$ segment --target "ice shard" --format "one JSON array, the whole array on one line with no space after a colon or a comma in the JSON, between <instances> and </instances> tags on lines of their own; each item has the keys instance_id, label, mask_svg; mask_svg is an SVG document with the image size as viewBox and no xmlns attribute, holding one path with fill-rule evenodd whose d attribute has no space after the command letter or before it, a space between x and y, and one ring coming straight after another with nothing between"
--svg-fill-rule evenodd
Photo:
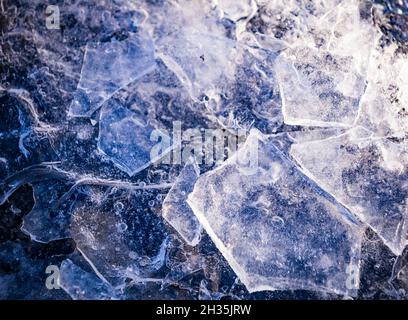
<instances>
[{"instance_id":1,"label":"ice shard","mask_svg":"<svg viewBox=\"0 0 408 320\"><path fill-rule=\"evenodd\" d=\"M305 289L354 295L358 286L359 264L362 233L361 226L349 212L325 196L323 192L274 146L272 138L264 135L254 129L250 133L245 143L236 153L217 168L199 177L193 191L188 198L188 202L201 224L249 291ZM253 163L248 171L248 162Z\"/></svg>"},{"instance_id":2,"label":"ice shard","mask_svg":"<svg viewBox=\"0 0 408 320\"><path fill-rule=\"evenodd\" d=\"M154 69L155 65L154 54L154 46L152 41L145 35L138 33L124 40L120 41L114 39L109 42L87 45L84 57L80 80L72 102L69 109L69 114L72 116L84 117L89 116L117 91L146 74Z\"/></svg>"},{"instance_id":3,"label":"ice shard","mask_svg":"<svg viewBox=\"0 0 408 320\"><path fill-rule=\"evenodd\" d=\"M107 282L105 282L92 273L89 273L73 263L69 258L61 262L59 284L62 289L68 293L73 300L110 300L115 299L115 292L113 287Z\"/></svg>"},{"instance_id":4,"label":"ice shard","mask_svg":"<svg viewBox=\"0 0 408 320\"><path fill-rule=\"evenodd\" d=\"M282 110L285 123L293 125L316 126L351 126L357 117L361 99L365 90L369 58L377 36L377 31L360 18L359 7L356 1L346 1L329 11L312 26L311 31L307 31L295 42L280 55L276 61L275 70L279 83L282 100ZM354 48L354 44L358 44L359 49Z\"/></svg>"},{"instance_id":5,"label":"ice shard","mask_svg":"<svg viewBox=\"0 0 408 320\"><path fill-rule=\"evenodd\" d=\"M372 131L375 136L385 137L386 136L397 136L401 137L408 134L408 111L407 107L408 103L408 60L402 54L398 54L395 44L385 48L376 50L370 60L370 64L367 89L361 101L361 111L357 123Z\"/></svg>"},{"instance_id":6,"label":"ice shard","mask_svg":"<svg viewBox=\"0 0 408 320\"><path fill-rule=\"evenodd\" d=\"M199 168L195 161L191 161L185 165L173 186L170 190L165 199L162 206L162 213L164 218L181 236L189 245L193 246L197 245L200 239L202 228L199 222L190 208L187 203L187 196L193 189L196 181L199 175Z\"/></svg>"},{"instance_id":7,"label":"ice shard","mask_svg":"<svg viewBox=\"0 0 408 320\"><path fill-rule=\"evenodd\" d=\"M147 167L151 163L159 159L163 154L158 154L156 158L151 159L151 151L155 144L150 138L153 132L159 131L151 126L145 116L141 117L135 112L127 108L115 99L111 99L103 106L100 116L98 147L100 151L111 159L116 166L131 176ZM164 132L160 136L165 137L168 135ZM166 149L163 152L171 151Z\"/></svg>"},{"instance_id":8,"label":"ice shard","mask_svg":"<svg viewBox=\"0 0 408 320\"><path fill-rule=\"evenodd\" d=\"M160 32L155 42L156 52L157 57L161 58L168 68L175 73L192 98L196 99L203 95L211 96L219 94L227 83L233 83L236 66L234 62L239 58L238 50L234 41L227 37L225 28L221 24L215 23L218 17L210 2L199 0L195 3L182 0L178 6L165 6L168 15L175 17L170 23L166 20L153 17L150 20L156 23L146 26L146 30L158 28L156 24L160 25ZM198 5L201 10L195 10Z\"/></svg>"},{"instance_id":9,"label":"ice shard","mask_svg":"<svg viewBox=\"0 0 408 320\"><path fill-rule=\"evenodd\" d=\"M292 146L290 153L310 177L362 220L372 227L395 254L399 255L405 247L407 239L408 199L408 144L390 139L372 137L372 133L360 127L349 130L343 135L322 140L299 143Z\"/></svg>"}]
</instances>

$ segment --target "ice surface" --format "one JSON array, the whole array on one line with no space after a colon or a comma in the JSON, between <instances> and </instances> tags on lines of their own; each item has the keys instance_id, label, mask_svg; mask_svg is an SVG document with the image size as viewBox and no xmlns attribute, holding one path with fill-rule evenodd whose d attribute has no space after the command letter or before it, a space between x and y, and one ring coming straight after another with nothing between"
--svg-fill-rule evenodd
<instances>
[{"instance_id":1,"label":"ice surface","mask_svg":"<svg viewBox=\"0 0 408 320\"><path fill-rule=\"evenodd\" d=\"M374 229L396 255L400 254L406 244L407 235L408 203L408 145L406 141L401 142L390 139L372 137L372 133L357 126L341 136L320 140L294 144L291 149L290 153L297 161L312 179L360 218Z\"/></svg>"},{"instance_id":2,"label":"ice surface","mask_svg":"<svg viewBox=\"0 0 408 320\"><path fill-rule=\"evenodd\" d=\"M285 123L293 125L318 126L351 126L358 114L361 98L365 90L368 65L370 55L377 37L377 31L360 18L359 7L357 1L346 1L329 11L317 21L312 30L307 32L282 53L277 59L275 69L279 82L282 99L282 107ZM353 45L358 44L358 49Z\"/></svg>"},{"instance_id":3,"label":"ice surface","mask_svg":"<svg viewBox=\"0 0 408 320\"><path fill-rule=\"evenodd\" d=\"M292 44L299 41L300 38L304 37L307 32L312 32L321 27L321 19L334 10L342 3L350 4L351 1L337 0L310 1L308 0L277 0L273 1L263 0L257 0L258 6L258 14L249 24L249 29L257 36L265 35L282 40L289 44Z\"/></svg>"},{"instance_id":4,"label":"ice surface","mask_svg":"<svg viewBox=\"0 0 408 320\"><path fill-rule=\"evenodd\" d=\"M193 2L181 0L176 6L165 6L168 15L175 17L170 22L159 17L152 16L144 27L157 35L155 42L157 56L162 59L169 69L175 73L188 91L192 98L196 99L203 95L211 96L219 94L225 85L234 81L235 61L239 56L235 47L235 42L227 37L225 28L220 24L216 22L218 17L210 2L200 0Z\"/></svg>"},{"instance_id":5,"label":"ice surface","mask_svg":"<svg viewBox=\"0 0 408 320\"><path fill-rule=\"evenodd\" d=\"M158 158L151 159L150 153L155 143L150 139L151 135L155 128L151 126L145 118L141 118L134 112L121 105L117 100L111 98L103 107L100 115L100 119L98 147L100 151L106 155L122 170L131 176L147 167L151 163L159 159L160 154Z\"/></svg>"},{"instance_id":6,"label":"ice surface","mask_svg":"<svg viewBox=\"0 0 408 320\"><path fill-rule=\"evenodd\" d=\"M64 290L75 300L110 300L115 298L115 294L114 290L110 284L99 279L95 274L87 272L76 265L68 258L61 263L60 272L59 284L63 290Z\"/></svg>"},{"instance_id":7,"label":"ice surface","mask_svg":"<svg viewBox=\"0 0 408 320\"><path fill-rule=\"evenodd\" d=\"M171 226L175 228L182 237L189 245L193 246L197 245L200 239L202 228L199 222L186 202L188 194L192 191L196 181L200 173L199 168L194 160L185 165L170 191L163 202L162 209L162 215Z\"/></svg>"},{"instance_id":8,"label":"ice surface","mask_svg":"<svg viewBox=\"0 0 408 320\"><path fill-rule=\"evenodd\" d=\"M221 166L200 176L188 201L198 219L238 276L250 292L265 290L305 289L318 290L353 295L358 287L358 281L350 285L348 275L352 269L358 279L361 238L361 228L357 221L349 220L350 214L345 210L331 201L274 146L272 138L261 134L253 129L243 146ZM258 145L258 165L256 172L249 172L245 165L249 152Z\"/></svg>"},{"instance_id":9,"label":"ice surface","mask_svg":"<svg viewBox=\"0 0 408 320\"><path fill-rule=\"evenodd\" d=\"M107 282L116 287L123 285L126 279L137 281L141 279L148 279L165 264L166 248L168 244L168 235L160 218L149 210L147 204L154 195L141 193L133 194L126 191L94 186L88 188L86 199L77 204L71 215L70 223L68 227L69 235L76 243L78 251L82 254L102 281Z\"/></svg>"},{"instance_id":10,"label":"ice surface","mask_svg":"<svg viewBox=\"0 0 408 320\"><path fill-rule=\"evenodd\" d=\"M396 52L397 48L394 44L383 49L378 48L371 57L370 64L367 89L361 103L361 111L357 123L374 132L375 136L403 136L408 134L408 94L407 90L408 86L408 59L404 56Z\"/></svg>"},{"instance_id":11,"label":"ice surface","mask_svg":"<svg viewBox=\"0 0 408 320\"><path fill-rule=\"evenodd\" d=\"M353 123L358 113L360 100L365 88L365 76L353 68L353 58L334 55L327 51L321 51L305 46L287 50L277 59L275 69L278 78L282 100L282 110L285 123L294 125L317 126L348 126Z\"/></svg>"},{"instance_id":12,"label":"ice surface","mask_svg":"<svg viewBox=\"0 0 408 320\"><path fill-rule=\"evenodd\" d=\"M87 45L82 68L80 80L75 94L69 110L70 116L89 116L117 91L121 88L134 81L154 69L155 65L154 54L154 47L153 43L147 36L140 34L136 34L122 41L113 39L109 42Z\"/></svg>"},{"instance_id":13,"label":"ice surface","mask_svg":"<svg viewBox=\"0 0 408 320\"><path fill-rule=\"evenodd\" d=\"M207 0L59 1L63 28L53 33L44 26L44 7L31 0L0 1L3 13L0 67L0 294L4 298L143 299L305 299L340 298L332 292L363 298L407 298L408 287L405 246L407 207L407 73L407 1L381 0ZM172 136L175 120L183 133L171 142L190 147L189 129L203 133L209 128L224 131L228 137L256 128L269 137L253 130L245 147L224 163L200 164L201 178L195 164L165 163L150 155L160 130ZM48 290L44 285L47 265L61 265L63 290ZM228 144L228 156L236 149Z\"/></svg>"},{"instance_id":14,"label":"ice surface","mask_svg":"<svg viewBox=\"0 0 408 320\"><path fill-rule=\"evenodd\" d=\"M255 1L253 0L233 1L235 0L218 0L218 5L225 15L225 17L237 23L241 19L251 17L251 14L255 11L256 13L257 6Z\"/></svg>"}]
</instances>

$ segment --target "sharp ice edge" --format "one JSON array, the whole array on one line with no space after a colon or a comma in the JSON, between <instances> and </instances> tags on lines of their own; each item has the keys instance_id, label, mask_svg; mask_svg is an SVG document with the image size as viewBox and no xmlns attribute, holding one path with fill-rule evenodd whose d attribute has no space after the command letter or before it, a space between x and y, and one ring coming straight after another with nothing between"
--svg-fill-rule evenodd
<instances>
[{"instance_id":1,"label":"sharp ice edge","mask_svg":"<svg viewBox=\"0 0 408 320\"><path fill-rule=\"evenodd\" d=\"M60 271L59 284L64 291L74 300L109 300L116 299L115 290L110 284L105 281L103 281L92 273L87 272L73 263L70 259L65 259L60 266Z\"/></svg>"},{"instance_id":2,"label":"sharp ice edge","mask_svg":"<svg viewBox=\"0 0 408 320\"><path fill-rule=\"evenodd\" d=\"M245 143L236 153L219 167L199 177L193 191L188 197L188 202L199 221L238 276L250 292L265 290L287 290L302 289L317 290L352 295L356 294L356 288L347 287L347 271L351 267L358 276L359 270L360 248L364 229L352 223L344 216L340 207L322 196L302 173L276 149L271 139L252 129ZM241 170L239 161L259 142L259 159L257 174L250 175Z\"/></svg>"},{"instance_id":3,"label":"sharp ice edge","mask_svg":"<svg viewBox=\"0 0 408 320\"><path fill-rule=\"evenodd\" d=\"M357 11L356 0L318 1L312 11L305 8L303 1L271 1L257 0L258 5L289 19L293 24L292 30L284 35L282 40L275 40L273 35L252 35L257 42L257 48L278 52L282 52L273 67L280 79L280 89L283 101L284 122L293 125L332 127L343 131L355 125L364 126L372 134L360 133L353 143L346 143L345 149L357 145L357 154L364 144L373 146L384 158L379 160L383 169L399 176L404 181L407 164L401 160L406 154L406 143L397 144L387 141L385 137L396 138L407 134L407 120L401 114L408 97L404 89L408 84L407 60L396 52L396 46L392 45L384 49L376 48L373 56L366 60L361 55L373 51L369 44L375 36L373 27L367 31L361 20L350 19ZM215 18L208 14L208 7L203 5L200 12L188 5L175 8L166 7L170 16L177 16L177 22L164 22L164 30L177 31L173 33L163 32L154 45L148 36L142 36L144 42L139 46L146 63L135 71L131 67L124 78L124 72L118 72L119 80L111 72L108 76L102 69L101 78L109 82L94 80L100 71L94 69L92 65L99 62L91 57L96 55L103 62L105 53L99 51L104 48L122 48L112 64L129 63L132 52L127 51L137 37L87 47L76 99L71 107L71 116L87 116L102 106L112 104L112 96L131 82L139 79L156 68L152 51L175 73L194 99L204 93L210 96L219 94L220 86L234 82L237 69L233 62L240 66L242 57L238 51L245 47L254 56L259 54L245 38L247 24L256 11L255 1L241 1L219 0L217 10L222 11L224 16L235 21L237 25L235 31L238 41L227 39ZM309 85L304 105L313 106L315 100L320 109L309 108L305 111L299 110L299 104L289 101L298 85L323 80L318 77L314 78L307 73L299 82L298 75L283 68L295 64L294 57L310 49L313 62L329 79L330 94L340 93L344 103L349 93L355 101L350 109L348 104L341 113L328 111L318 94L323 85ZM149 165L146 159L147 142L146 135L139 141L124 141L120 151L140 152L142 157L134 159L123 152L114 152L109 144L110 135L120 135L122 128L106 129L100 137L99 150L111 159L116 166L132 176ZM300 133L295 139L302 148L305 140L317 140L315 152L327 156L327 151L335 146L334 140L345 139L354 129L345 134L336 131L317 133L316 136ZM387 229L387 236L381 235L384 231L379 227L373 227L396 254L401 251L404 245L403 237L406 224L404 217L391 230ZM340 59L352 57L350 70L339 71L326 61L327 55L332 58ZM78 181L73 188L83 184L98 185L116 185L114 181L97 182L101 179L92 178ZM24 181L29 182L31 178L25 178L19 181L16 176L15 184L5 193L0 202L5 202L10 194ZM172 48L172 37L177 39L177 44L187 44L191 51L185 52ZM342 80L348 76L358 78L347 82L356 84L353 92L342 85ZM302 170L328 191L325 182L315 178L305 163ZM42 126L32 102L26 101L38 127ZM367 211L357 207L353 212L365 221ZM122 130L129 132L141 123L131 121ZM133 114L133 110L128 106L121 105L122 109L124 114ZM18 89L10 91L25 100L25 93ZM154 35L153 28L148 22L139 29L144 28ZM326 44L322 46L315 44L316 37L322 37ZM400 184L396 189L405 192L408 185ZM264 24L276 22L266 15ZM151 12L152 26L156 23L155 12ZM321 146L321 138L328 144L327 150ZM349 201L342 201L333 193L337 199L349 208ZM362 90L362 84L365 80L367 76L368 86ZM293 281L296 286L304 286L304 282ZM49 172L39 170L39 174L49 176ZM257 290L266 289L270 287L259 285ZM283 286L289 287L285 279L281 279ZM199 38L203 39L201 47L197 45ZM203 55L205 62L198 58L198 53ZM109 83L113 79L118 80L115 84ZM222 53L212 48L221 48ZM125 186L120 181L116 186ZM220 116L210 115L219 120ZM313 287L313 282L305 286ZM104 125L111 126L108 120ZM359 48L349 44L358 44ZM379 225L376 221L370 225ZM217 104L217 111L222 108ZM340 34L339 39L334 31ZM255 279L261 282L266 279ZM241 11L236 6L242 6ZM301 96L305 96L303 89Z\"/></svg>"},{"instance_id":4,"label":"sharp ice edge","mask_svg":"<svg viewBox=\"0 0 408 320\"><path fill-rule=\"evenodd\" d=\"M116 166L127 173L130 177L146 168L151 164L163 157L170 152L172 148L170 147L155 158L151 158L151 154L152 142L150 138L152 132L156 129L149 124L147 120L140 119L136 114L115 100L111 98L102 108L100 116L100 126L98 144L98 149L104 154L111 159Z\"/></svg>"},{"instance_id":5,"label":"sharp ice edge","mask_svg":"<svg viewBox=\"0 0 408 320\"><path fill-rule=\"evenodd\" d=\"M146 74L150 72L155 68L154 51L154 45L150 38L138 32L138 34L129 36L126 40L120 41L114 39L109 42L94 44L88 44L85 52L80 79L77 90L75 94L69 110L70 116L83 117L88 117L94 112L117 91Z\"/></svg>"},{"instance_id":6,"label":"sharp ice edge","mask_svg":"<svg viewBox=\"0 0 408 320\"><path fill-rule=\"evenodd\" d=\"M190 208L187 203L187 196L192 191L197 179L199 176L199 168L194 159L185 165L185 166L181 171L173 186L170 190L163 202L162 209L162 216L180 235L189 245L196 246L199 242L201 237L202 227Z\"/></svg>"},{"instance_id":7,"label":"sharp ice edge","mask_svg":"<svg viewBox=\"0 0 408 320\"><path fill-rule=\"evenodd\" d=\"M325 190L376 231L385 244L397 255L401 254L406 245L408 210L408 186L405 182L408 178L408 146L406 142L400 143L393 142L385 138L373 138L367 137L367 130L357 127L339 136L321 140L293 144L290 154L299 164L308 176L315 181Z\"/></svg>"}]
</instances>

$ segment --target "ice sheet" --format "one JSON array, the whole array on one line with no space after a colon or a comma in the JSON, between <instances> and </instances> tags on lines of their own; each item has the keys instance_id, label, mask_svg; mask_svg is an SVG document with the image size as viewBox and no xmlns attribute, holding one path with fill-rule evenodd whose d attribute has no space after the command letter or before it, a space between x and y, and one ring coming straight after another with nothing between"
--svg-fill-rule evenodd
<instances>
[{"instance_id":1,"label":"ice sheet","mask_svg":"<svg viewBox=\"0 0 408 320\"><path fill-rule=\"evenodd\" d=\"M88 44L85 51L84 59L79 83L69 110L70 116L84 117L89 116L117 91L154 69L155 65L154 54L154 46L152 41L145 35L139 33L121 41L114 39L108 42L93 44Z\"/></svg>"},{"instance_id":2,"label":"ice sheet","mask_svg":"<svg viewBox=\"0 0 408 320\"><path fill-rule=\"evenodd\" d=\"M165 154L160 154L157 158L151 159L151 153L152 147L156 144L150 138L153 131L157 130L148 123L148 119L139 115L125 107L119 102L114 99L110 99L101 110L100 119L98 146L99 150L113 161L114 164L131 176L147 167L148 165L157 160Z\"/></svg>"},{"instance_id":3,"label":"ice sheet","mask_svg":"<svg viewBox=\"0 0 408 320\"><path fill-rule=\"evenodd\" d=\"M162 215L171 226L175 228L182 237L189 245L193 246L197 245L200 240L202 228L199 222L186 202L188 194L192 191L199 174L199 168L194 160L185 165L177 179L164 200L162 207Z\"/></svg>"},{"instance_id":4,"label":"ice sheet","mask_svg":"<svg viewBox=\"0 0 408 320\"><path fill-rule=\"evenodd\" d=\"M400 142L385 138L373 138L372 133L360 127L357 127L340 136L321 140L293 144L290 153L307 173L313 179L324 189L335 197L353 213L373 228L396 255L400 254L406 244L407 235L408 203L408 146L406 141Z\"/></svg>"},{"instance_id":5,"label":"ice sheet","mask_svg":"<svg viewBox=\"0 0 408 320\"><path fill-rule=\"evenodd\" d=\"M250 292L265 290L283 290L306 289L353 295L358 287L358 277L361 237L361 227L358 222L349 219L350 215L346 210L324 196L322 192L274 146L272 138L263 135L254 129L238 152L218 168L199 177L193 191L188 198L188 202L198 219L238 276ZM257 151L258 165L255 171L247 171L248 154L254 156L254 147L258 146ZM357 276L357 280L350 284L350 272Z\"/></svg>"}]
</instances>

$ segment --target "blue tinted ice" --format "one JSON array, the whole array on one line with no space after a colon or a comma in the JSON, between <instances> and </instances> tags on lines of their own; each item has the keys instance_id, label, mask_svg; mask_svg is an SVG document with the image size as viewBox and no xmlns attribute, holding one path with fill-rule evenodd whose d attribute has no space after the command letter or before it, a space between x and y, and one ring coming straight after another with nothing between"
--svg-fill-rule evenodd
<instances>
[{"instance_id":1,"label":"blue tinted ice","mask_svg":"<svg viewBox=\"0 0 408 320\"><path fill-rule=\"evenodd\" d=\"M84 57L80 80L75 94L69 110L70 116L89 116L117 91L154 69L155 64L154 55L154 46L152 41L144 35L136 34L124 40L120 41L114 39L108 42L87 45Z\"/></svg>"},{"instance_id":2,"label":"blue tinted ice","mask_svg":"<svg viewBox=\"0 0 408 320\"><path fill-rule=\"evenodd\" d=\"M351 217L350 213L331 200L275 147L272 138L261 134L257 130L252 130L245 143L235 154L219 167L199 177L193 191L188 197L188 201L199 221L249 291L308 289L354 295L358 286L360 248L363 231L360 224ZM255 171L248 170L248 160L256 161L247 157L253 147L257 148L258 165Z\"/></svg>"}]
</instances>

